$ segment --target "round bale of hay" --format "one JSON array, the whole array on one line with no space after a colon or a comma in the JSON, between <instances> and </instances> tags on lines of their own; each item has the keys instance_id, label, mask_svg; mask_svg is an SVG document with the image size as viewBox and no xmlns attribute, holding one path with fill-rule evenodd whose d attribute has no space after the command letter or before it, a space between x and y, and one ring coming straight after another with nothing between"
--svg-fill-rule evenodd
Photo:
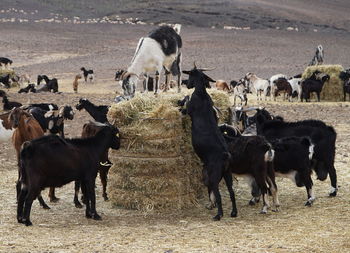
<instances>
[{"instance_id":1,"label":"round bale of hay","mask_svg":"<svg viewBox=\"0 0 350 253\"><path fill-rule=\"evenodd\" d=\"M109 182L108 189L111 202L117 207L146 211L157 210L157 211L183 209L198 205L198 199L202 197L205 189L201 179L202 164L193 150L191 140L191 121L189 116L180 114L177 101L185 96L188 91L178 94L163 93L156 97L152 94L137 94L133 99L112 105L108 113L109 122L115 121L115 125L120 129L121 145L119 150L111 151L110 155L113 165L109 173ZM222 112L220 118L223 122L228 116L227 109L230 105L228 94L220 91L212 90L210 93L215 105Z\"/></svg>"},{"instance_id":2,"label":"round bale of hay","mask_svg":"<svg viewBox=\"0 0 350 253\"><path fill-rule=\"evenodd\" d=\"M305 79L309 77L317 70L327 74L330 76L330 80L325 83L322 90L321 95L321 100L326 101L342 101L343 99L343 82L339 77L340 72L344 70L342 66L340 65L314 65L316 66L311 66L307 67L302 75L302 78Z\"/></svg>"}]
</instances>

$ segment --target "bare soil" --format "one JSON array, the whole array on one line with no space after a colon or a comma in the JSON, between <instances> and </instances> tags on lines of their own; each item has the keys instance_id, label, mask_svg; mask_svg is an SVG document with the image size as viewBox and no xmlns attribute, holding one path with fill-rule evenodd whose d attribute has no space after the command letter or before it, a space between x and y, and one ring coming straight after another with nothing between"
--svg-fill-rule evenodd
<instances>
[{"instance_id":1,"label":"bare soil","mask_svg":"<svg viewBox=\"0 0 350 253\"><path fill-rule=\"evenodd\" d=\"M33 227L26 227L16 222L15 182L17 177L15 152L10 141L0 145L0 197L2 205L0 209L0 252L232 252L348 252L350 248L350 217L349 212L350 208L349 137L349 102L335 103L328 102L314 103L290 103L280 101L260 103L273 113L283 116L287 120L320 119L333 126L338 134L335 166L337 170L340 189L336 198L328 198L329 179L323 182L314 179L317 199L312 207L305 207L306 196L305 189L297 187L287 180L278 180L282 210L277 213L270 212L266 215L258 214L261 206L249 207L250 190L242 180L235 183L239 213L238 218L229 218L230 202L224 185L221 190L225 215L219 223L210 220L216 211L205 210L206 198L201 199L200 205L189 210L167 213L144 213L132 210L117 209L101 197L101 185L97 179L97 210L102 215L103 221L88 220L84 216L84 210L75 208L73 204L73 183L56 190L59 203L50 203L51 210L43 210L35 200L32 210ZM38 73L58 78L60 94L17 94L18 87L8 90L10 99L26 104L37 102L54 102L60 105L75 105L82 96L97 104L111 104L120 86L113 80L116 68L125 68L131 60L139 38L147 34L154 26L101 24L89 25L34 23L21 24L4 22L0 27L0 32L6 36L0 36L0 53L14 60L13 68L20 74L29 73L35 83ZM254 72L265 78L278 73L283 73L291 76L302 72L312 57L317 44L322 44L325 49L325 63L330 64L341 64L348 69L350 36L346 33L301 32L274 30L257 30L239 31L183 26L181 33L184 43L183 51L184 69L190 68L195 60L202 67L217 67L209 73L213 78L230 80L240 78L248 72ZM67 138L80 136L82 125L92 118L85 112L76 112L74 120L65 122ZM80 82L78 95L73 93L72 84L74 77L82 66L95 69L96 77L95 83ZM251 96L250 105L258 104Z\"/></svg>"}]
</instances>

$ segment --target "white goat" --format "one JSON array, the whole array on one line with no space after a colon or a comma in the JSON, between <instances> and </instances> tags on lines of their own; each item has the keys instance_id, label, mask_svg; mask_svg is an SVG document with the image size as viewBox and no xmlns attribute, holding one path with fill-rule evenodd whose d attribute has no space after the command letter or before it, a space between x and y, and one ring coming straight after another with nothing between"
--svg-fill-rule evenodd
<instances>
[{"instance_id":1,"label":"white goat","mask_svg":"<svg viewBox=\"0 0 350 253\"><path fill-rule=\"evenodd\" d=\"M268 80L257 77L255 74L251 73L247 73L245 77L245 78L249 83L249 90L252 92L257 94L257 100L262 100L262 98L261 94L264 93L265 99L266 100L268 88L269 88L269 82Z\"/></svg>"},{"instance_id":2,"label":"white goat","mask_svg":"<svg viewBox=\"0 0 350 253\"><path fill-rule=\"evenodd\" d=\"M174 75L178 75L178 91L180 91L181 71L180 63L181 61L181 56L180 49L182 46L181 38L178 33L180 32L181 25L177 24L174 29L169 26L161 26L150 33L148 37L144 37L139 40L135 53L130 65L125 73L122 75L124 95L124 99L131 99L134 95L138 80L143 73L148 75L151 72L156 72L155 94L158 92L159 82L161 72L164 67L167 72L168 76L166 80L167 86L170 79L170 73ZM148 76L145 82L148 83Z\"/></svg>"}]
</instances>

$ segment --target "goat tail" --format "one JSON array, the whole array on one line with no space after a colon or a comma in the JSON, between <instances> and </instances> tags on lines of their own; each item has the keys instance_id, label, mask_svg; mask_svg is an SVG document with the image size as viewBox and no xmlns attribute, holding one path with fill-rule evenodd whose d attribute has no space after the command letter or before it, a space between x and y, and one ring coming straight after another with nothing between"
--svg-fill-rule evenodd
<instances>
[{"instance_id":1,"label":"goat tail","mask_svg":"<svg viewBox=\"0 0 350 253\"><path fill-rule=\"evenodd\" d=\"M274 160L275 152L271 145L272 144L268 144L268 149L265 154L264 157L265 162L272 162Z\"/></svg>"}]
</instances>

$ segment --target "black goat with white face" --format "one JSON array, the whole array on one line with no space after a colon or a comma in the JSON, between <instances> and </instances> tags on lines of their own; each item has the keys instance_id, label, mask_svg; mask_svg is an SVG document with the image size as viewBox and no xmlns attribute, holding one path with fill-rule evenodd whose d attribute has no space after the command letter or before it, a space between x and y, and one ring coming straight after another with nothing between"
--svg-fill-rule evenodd
<instances>
[{"instance_id":1,"label":"black goat with white face","mask_svg":"<svg viewBox=\"0 0 350 253\"><path fill-rule=\"evenodd\" d=\"M221 196L219 190L219 184L222 178L224 178L232 201L232 208L231 217L237 217L237 211L234 194L232 186L232 174L228 169L228 165L230 154L225 140L218 127L216 114L213 108L213 102L206 90L210 86L209 82L216 82L212 79L203 73L204 69L199 69L195 66L192 70L182 72L189 75L187 86L189 88L194 88L194 92L192 94L190 99L187 104L187 114L191 117L192 125L192 144L195 152L203 163L203 175L204 183L208 188L209 196L213 195L218 208L218 213L212 218L215 220L220 220L223 215Z\"/></svg>"}]
</instances>

